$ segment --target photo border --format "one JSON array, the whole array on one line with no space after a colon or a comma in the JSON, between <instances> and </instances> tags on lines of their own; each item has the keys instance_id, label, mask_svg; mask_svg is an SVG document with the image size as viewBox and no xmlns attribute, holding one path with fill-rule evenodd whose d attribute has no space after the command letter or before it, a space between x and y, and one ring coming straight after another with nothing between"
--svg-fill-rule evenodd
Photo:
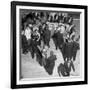
<instances>
[{"instance_id":1,"label":"photo border","mask_svg":"<svg viewBox=\"0 0 90 90\"><path fill-rule=\"evenodd\" d=\"M87 37L88 29L87 31L88 22L87 24L88 11L88 7L83 5L74 5L64 4L60 4L44 3L38 3L30 2L26 2L12 1L11 4L11 44L10 49L11 47L10 51L11 49L11 87L12 89L17 88L24 88L39 87L46 87L55 86L59 86L74 85L87 84L88 82L88 70L87 61L88 63L87 58L88 54L87 49L88 46L87 45L88 42L87 41L88 37L87 39L88 35ZM66 82L59 82L51 83L35 84L27 84L17 85L16 78L17 80L17 76L16 71L17 73L16 66L17 62L16 61L16 6L32 6L47 7L51 7L55 8L53 7L60 8L70 8L79 9L83 9L84 11L84 22L85 20L84 25L84 33L85 31L84 36L85 36L84 39L84 52L85 50L84 55L85 55L84 60L84 67L85 65L84 69L85 73L84 71L84 81L80 81Z\"/></svg>"}]
</instances>

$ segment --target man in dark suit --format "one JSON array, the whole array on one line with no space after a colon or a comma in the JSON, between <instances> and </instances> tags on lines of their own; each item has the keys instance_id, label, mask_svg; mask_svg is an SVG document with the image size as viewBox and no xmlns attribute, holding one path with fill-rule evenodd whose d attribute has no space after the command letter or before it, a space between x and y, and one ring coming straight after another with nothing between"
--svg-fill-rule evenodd
<instances>
[{"instance_id":1,"label":"man in dark suit","mask_svg":"<svg viewBox=\"0 0 90 90\"><path fill-rule=\"evenodd\" d=\"M55 35L52 36L54 43L56 47L57 50L59 48L62 47L63 42L64 44L63 33L62 35L59 31L53 34Z\"/></svg>"},{"instance_id":2,"label":"man in dark suit","mask_svg":"<svg viewBox=\"0 0 90 90\"><path fill-rule=\"evenodd\" d=\"M22 36L22 41L21 39L22 46L22 50L23 54L26 54L28 51L28 43L25 35L24 34L24 31L22 31L23 33L21 36Z\"/></svg>"},{"instance_id":3,"label":"man in dark suit","mask_svg":"<svg viewBox=\"0 0 90 90\"><path fill-rule=\"evenodd\" d=\"M46 71L49 75L52 75L53 74L53 70L55 65L55 60L57 59L56 56L56 54L55 56L52 50L50 53L50 55L46 60L46 65L44 67Z\"/></svg>"},{"instance_id":4,"label":"man in dark suit","mask_svg":"<svg viewBox=\"0 0 90 90\"><path fill-rule=\"evenodd\" d=\"M42 34L43 40L45 45L48 45L46 46L50 47L49 43L50 41L51 33L48 28L48 25L46 24L45 23L45 27Z\"/></svg>"},{"instance_id":5,"label":"man in dark suit","mask_svg":"<svg viewBox=\"0 0 90 90\"><path fill-rule=\"evenodd\" d=\"M61 62L59 66L58 67L58 73L60 77L62 74L63 77L68 76L70 76L71 68L75 71L75 69L72 61L70 61L66 60L65 62L64 60L64 64L62 63Z\"/></svg>"},{"instance_id":6,"label":"man in dark suit","mask_svg":"<svg viewBox=\"0 0 90 90\"><path fill-rule=\"evenodd\" d=\"M78 43L74 41L73 40L73 44L72 57L75 62L77 51L78 50L80 49L79 44L80 43Z\"/></svg>"}]
</instances>

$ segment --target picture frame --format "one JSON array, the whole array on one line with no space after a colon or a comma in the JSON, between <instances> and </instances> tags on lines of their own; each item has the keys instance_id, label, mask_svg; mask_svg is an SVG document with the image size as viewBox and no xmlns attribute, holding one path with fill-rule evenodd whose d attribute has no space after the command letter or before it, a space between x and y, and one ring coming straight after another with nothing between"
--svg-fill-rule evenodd
<instances>
[{"instance_id":1,"label":"picture frame","mask_svg":"<svg viewBox=\"0 0 90 90\"><path fill-rule=\"evenodd\" d=\"M12 1L11 4L11 47L10 45L11 49L11 87L12 89L23 88L28 88L45 87L61 86L72 85L78 85L87 84L88 82L88 62L87 57L88 53L87 49L88 49L87 43L88 39L87 37L88 29L87 27L88 25L87 21L88 17L88 7L83 5L78 5L60 4L44 3L30 2L26 2ZM74 77L64 77L52 78L52 76L47 79L48 78L44 79L38 80L38 78L34 79L28 77L31 77L26 72L28 69L25 69L27 67L22 68L24 67L21 65L23 58L21 53L21 49L22 45L18 45L21 43L21 27L22 29L21 22L22 16L24 17L29 11L32 12L32 11L36 12L40 11L51 12L55 12L68 13L77 19L78 17L76 16L79 16L79 21L77 23L79 22L79 28L81 33L80 34L80 63L80 70L81 76L77 78L76 76ZM23 64L24 63L28 63L24 65L28 66L29 61L28 60L24 60ZM34 76L33 72L32 74L33 68L32 71L29 70L31 72L30 75ZM25 73L22 76L21 73ZM26 79L24 80L22 80L24 77ZM27 70L24 72L23 71L25 70L23 69ZM26 78L25 77L27 76L28 78ZM41 73L40 71L39 75ZM40 76L43 77L43 76L44 75ZM61 78L60 80L58 79Z\"/></svg>"}]
</instances>

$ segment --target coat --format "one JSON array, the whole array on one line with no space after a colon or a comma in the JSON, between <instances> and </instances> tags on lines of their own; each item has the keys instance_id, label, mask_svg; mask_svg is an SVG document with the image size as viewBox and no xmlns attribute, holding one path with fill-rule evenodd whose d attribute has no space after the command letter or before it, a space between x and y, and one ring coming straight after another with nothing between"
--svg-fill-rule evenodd
<instances>
[{"instance_id":1,"label":"coat","mask_svg":"<svg viewBox=\"0 0 90 90\"><path fill-rule=\"evenodd\" d=\"M52 75L53 74L53 70L55 65L56 55L53 55L49 57L46 59L46 65L44 67L46 71L49 75Z\"/></svg>"}]
</instances>

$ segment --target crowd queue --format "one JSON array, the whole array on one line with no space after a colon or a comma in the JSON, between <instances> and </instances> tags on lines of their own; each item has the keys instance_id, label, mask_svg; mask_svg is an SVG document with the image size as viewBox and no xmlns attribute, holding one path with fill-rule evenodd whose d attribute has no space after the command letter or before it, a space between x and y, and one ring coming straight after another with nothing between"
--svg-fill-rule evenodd
<instances>
[{"instance_id":1,"label":"crowd queue","mask_svg":"<svg viewBox=\"0 0 90 90\"><path fill-rule=\"evenodd\" d=\"M60 66L59 64L57 73L58 71L59 76L70 76L71 68L75 71L74 64L73 64L75 60L77 52L78 49L79 51L79 42L80 36L76 37L76 32L78 31L74 28L76 27L73 22L74 18L67 13L60 12L49 12L33 11L29 13L25 15L24 14L21 20L21 27L22 49L23 54L27 54L29 51L31 54L32 58L34 58L36 54L36 59L40 66L43 66L48 74L51 75L53 74L53 69L55 65L55 60L57 60L57 58L53 51L50 51L50 55L51 56L47 57L47 52L50 47L50 40L52 39L55 45L56 50L59 49L62 54L64 62L65 63L60 63Z\"/></svg>"}]
</instances>

